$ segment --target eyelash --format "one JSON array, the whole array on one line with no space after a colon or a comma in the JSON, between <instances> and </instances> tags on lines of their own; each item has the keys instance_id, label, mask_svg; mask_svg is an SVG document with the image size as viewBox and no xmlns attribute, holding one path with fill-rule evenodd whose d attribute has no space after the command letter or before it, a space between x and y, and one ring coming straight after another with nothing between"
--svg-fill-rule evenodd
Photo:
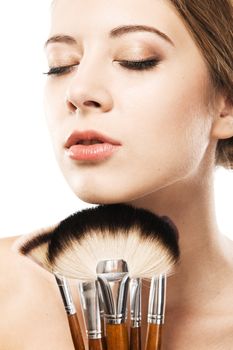
<instances>
[{"instance_id":1,"label":"eyelash","mask_svg":"<svg viewBox=\"0 0 233 350\"><path fill-rule=\"evenodd\" d=\"M134 70L149 70L153 68L158 65L159 61L158 59L151 59L147 60L143 60L131 61L126 60L122 61L119 61L120 65L127 69ZM73 67L78 65L76 64L73 65L56 67L51 67L49 71L42 74L51 75L56 75L58 76L67 73L71 72Z\"/></svg>"}]
</instances>

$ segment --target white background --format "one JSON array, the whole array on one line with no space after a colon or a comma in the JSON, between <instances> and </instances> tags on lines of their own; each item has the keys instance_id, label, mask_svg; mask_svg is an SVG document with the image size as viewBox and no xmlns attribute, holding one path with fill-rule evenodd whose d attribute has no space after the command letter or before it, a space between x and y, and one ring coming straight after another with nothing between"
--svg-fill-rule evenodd
<instances>
[{"instance_id":1,"label":"white background","mask_svg":"<svg viewBox=\"0 0 233 350\"><path fill-rule=\"evenodd\" d=\"M49 12L50 0L33 1L29 0L12 0L1 3L0 22L1 46L0 65L1 69L0 80L1 102L0 109L1 113L0 126L0 214L0 237L17 235L27 233L35 229L55 223L75 211L92 205L82 202L72 193L62 176L55 161L46 126L43 108L43 87L46 77L41 73L47 69L43 48L43 44L47 37L49 30ZM232 201L233 195L233 173L220 168L215 173L215 190L217 218L222 232L233 239Z\"/></svg>"}]
</instances>

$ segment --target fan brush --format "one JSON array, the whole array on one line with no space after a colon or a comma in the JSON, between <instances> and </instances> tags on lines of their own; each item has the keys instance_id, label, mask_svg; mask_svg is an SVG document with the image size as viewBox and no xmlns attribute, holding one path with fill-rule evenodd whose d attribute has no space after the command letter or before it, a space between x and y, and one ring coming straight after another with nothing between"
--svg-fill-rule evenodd
<instances>
[{"instance_id":1,"label":"fan brush","mask_svg":"<svg viewBox=\"0 0 233 350\"><path fill-rule=\"evenodd\" d=\"M103 336L99 328L101 321L97 317L99 306L97 291L100 290L103 301L106 326L106 341L108 350L129 350L128 334L126 325L127 311L127 303L128 289L132 290L131 297L135 300L131 304L131 350L134 343L134 350L140 350L140 308L141 292L140 288L135 288L135 283L130 287L128 282L136 280L140 284L141 279L149 279L153 280L162 275L164 279L174 271L174 266L177 262L179 257L178 232L175 226L168 217L157 215L147 210L120 203L121 204L100 205L93 208L85 209L70 216L64 220L58 225L47 239L47 243L43 243L45 249L39 249L38 245L33 247L29 240L20 249L22 254L29 255L36 261L42 261L44 266L57 276L79 280L82 304L90 305L86 298L92 294L92 306L89 310L85 309L85 321L89 340L94 340L88 329L90 325L95 325L97 329L91 332L98 338ZM151 291L149 304L153 304L152 298L156 297L155 293ZM153 323L157 317L150 316L147 323ZM93 342L89 341L89 349L101 349L92 346ZM165 289L163 284L161 297L165 298ZM88 284L88 293L82 288ZM150 339L150 329L148 328L148 339ZM153 339L157 344L162 342ZM98 282L99 288L95 287ZM134 322L136 317L138 322ZM138 328L135 333L134 328Z\"/></svg>"}]
</instances>

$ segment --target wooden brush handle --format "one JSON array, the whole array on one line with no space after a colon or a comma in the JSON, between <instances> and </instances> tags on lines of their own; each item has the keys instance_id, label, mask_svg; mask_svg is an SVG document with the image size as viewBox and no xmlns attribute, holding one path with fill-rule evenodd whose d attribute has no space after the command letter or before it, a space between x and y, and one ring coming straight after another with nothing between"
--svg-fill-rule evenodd
<instances>
[{"instance_id":1,"label":"wooden brush handle","mask_svg":"<svg viewBox=\"0 0 233 350\"><path fill-rule=\"evenodd\" d=\"M131 327L130 334L130 350L141 350L141 327Z\"/></svg>"},{"instance_id":2,"label":"wooden brush handle","mask_svg":"<svg viewBox=\"0 0 233 350\"><path fill-rule=\"evenodd\" d=\"M117 325L111 324L106 324L106 331L107 349L110 350L129 350L128 332L127 327L125 323Z\"/></svg>"},{"instance_id":3,"label":"wooden brush handle","mask_svg":"<svg viewBox=\"0 0 233 350\"><path fill-rule=\"evenodd\" d=\"M68 315L68 318L70 329L75 350L85 350L84 342L83 339L79 323L76 313L72 315Z\"/></svg>"},{"instance_id":4,"label":"wooden brush handle","mask_svg":"<svg viewBox=\"0 0 233 350\"><path fill-rule=\"evenodd\" d=\"M89 339L88 342L88 350L107 350L107 347L106 349L105 344L103 340L104 339Z\"/></svg>"},{"instance_id":5,"label":"wooden brush handle","mask_svg":"<svg viewBox=\"0 0 233 350\"><path fill-rule=\"evenodd\" d=\"M107 343L106 336L103 336L102 341L103 346L103 350L107 350Z\"/></svg>"},{"instance_id":6,"label":"wooden brush handle","mask_svg":"<svg viewBox=\"0 0 233 350\"><path fill-rule=\"evenodd\" d=\"M145 349L148 350L161 350L162 331L162 325L152 324L151 324L149 322L147 330L146 347Z\"/></svg>"}]
</instances>

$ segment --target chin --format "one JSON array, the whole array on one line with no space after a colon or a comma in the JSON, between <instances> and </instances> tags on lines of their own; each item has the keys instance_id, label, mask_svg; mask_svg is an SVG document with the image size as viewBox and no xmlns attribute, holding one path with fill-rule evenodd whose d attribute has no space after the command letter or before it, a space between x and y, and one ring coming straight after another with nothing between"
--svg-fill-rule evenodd
<instances>
[{"instance_id":1,"label":"chin","mask_svg":"<svg viewBox=\"0 0 233 350\"><path fill-rule=\"evenodd\" d=\"M158 190L161 186L162 179L158 179L157 183L148 181L148 179L134 179L130 176L120 176L116 174L111 175L103 173L97 175L96 177L94 172L87 171L84 175L77 172L70 177L70 173L64 174L67 182L74 194L81 200L89 204L108 204L132 202L133 201L143 197Z\"/></svg>"},{"instance_id":2,"label":"chin","mask_svg":"<svg viewBox=\"0 0 233 350\"><path fill-rule=\"evenodd\" d=\"M135 190L130 189L128 188L124 190L124 189L119 190L119 188L115 188L115 189L111 186L106 188L106 186L101 189L94 186L75 186L75 189L72 185L72 190L79 199L89 204L109 204L129 202L139 197L136 195L135 197Z\"/></svg>"},{"instance_id":3,"label":"chin","mask_svg":"<svg viewBox=\"0 0 233 350\"><path fill-rule=\"evenodd\" d=\"M110 193L106 194L107 193L101 193L98 191L85 191L85 193L82 191L75 191L76 196L81 200L84 202L91 204L111 204L123 202L126 200L124 196L116 195L114 193Z\"/></svg>"}]
</instances>

